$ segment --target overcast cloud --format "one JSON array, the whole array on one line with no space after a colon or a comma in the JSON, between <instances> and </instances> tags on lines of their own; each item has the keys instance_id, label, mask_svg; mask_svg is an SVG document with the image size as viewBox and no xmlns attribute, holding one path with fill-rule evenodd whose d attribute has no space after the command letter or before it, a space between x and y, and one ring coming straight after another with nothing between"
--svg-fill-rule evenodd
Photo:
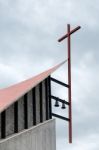
<instances>
[{"instance_id":1,"label":"overcast cloud","mask_svg":"<svg viewBox=\"0 0 99 150\"><path fill-rule=\"evenodd\" d=\"M72 36L72 90L73 112L73 144L71 145L68 144L68 127L67 122L57 120L57 150L99 150L99 102L98 98L99 80L98 81L99 73L99 32L99 0L91 0L39 0L0 0L0 88L3 88L12 84L16 83L20 81L28 78L43 71L56 64L66 59L66 42L58 43L57 40L59 37L67 32L66 24L70 23L73 28L79 25L83 28ZM64 66L53 74L53 76L65 82L67 81L66 74L67 65L65 64ZM57 93L57 88L53 84L53 94L57 94L63 98L68 97L64 94L65 90L60 87ZM65 115L66 111L55 109L53 110L60 113Z\"/></svg>"}]
</instances>

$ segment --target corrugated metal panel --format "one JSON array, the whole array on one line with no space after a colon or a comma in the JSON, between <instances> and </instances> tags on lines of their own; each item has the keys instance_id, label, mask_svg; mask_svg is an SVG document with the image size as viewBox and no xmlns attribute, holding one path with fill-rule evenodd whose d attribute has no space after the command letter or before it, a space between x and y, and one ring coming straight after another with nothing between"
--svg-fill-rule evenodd
<instances>
[{"instance_id":1,"label":"corrugated metal panel","mask_svg":"<svg viewBox=\"0 0 99 150\"><path fill-rule=\"evenodd\" d=\"M7 108L21 97L30 90L46 78L51 74L62 65L67 61L65 61L48 70L36 76L34 76L34 77L24 81L20 83L14 85L7 88L3 89L0 90L0 112L1 112Z\"/></svg>"}]
</instances>

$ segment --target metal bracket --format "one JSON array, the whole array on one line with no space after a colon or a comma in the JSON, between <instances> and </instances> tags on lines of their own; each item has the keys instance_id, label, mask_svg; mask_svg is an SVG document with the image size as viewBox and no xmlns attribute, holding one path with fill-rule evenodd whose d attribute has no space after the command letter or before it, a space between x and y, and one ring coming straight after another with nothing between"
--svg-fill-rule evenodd
<instances>
[{"instance_id":1,"label":"metal bracket","mask_svg":"<svg viewBox=\"0 0 99 150\"><path fill-rule=\"evenodd\" d=\"M51 81L56 82L56 83L68 88L69 88L69 85L62 82L56 79L51 77Z\"/></svg>"},{"instance_id":2,"label":"metal bracket","mask_svg":"<svg viewBox=\"0 0 99 150\"><path fill-rule=\"evenodd\" d=\"M58 101L62 103L66 103L64 104L69 105L69 102L66 101L61 99L58 97L51 95L51 98Z\"/></svg>"},{"instance_id":3,"label":"metal bracket","mask_svg":"<svg viewBox=\"0 0 99 150\"><path fill-rule=\"evenodd\" d=\"M53 116L66 121L70 121L70 119L57 114L53 113L52 112L52 116Z\"/></svg>"}]
</instances>

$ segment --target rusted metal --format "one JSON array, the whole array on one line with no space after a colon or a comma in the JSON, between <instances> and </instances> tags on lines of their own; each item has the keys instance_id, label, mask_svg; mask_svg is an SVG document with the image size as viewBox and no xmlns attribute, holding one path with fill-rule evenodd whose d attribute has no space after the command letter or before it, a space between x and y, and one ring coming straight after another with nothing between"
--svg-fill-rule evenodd
<instances>
[{"instance_id":1,"label":"rusted metal","mask_svg":"<svg viewBox=\"0 0 99 150\"><path fill-rule=\"evenodd\" d=\"M81 28L79 25L78 27L77 27L71 31L69 32L71 33L68 33L60 38L59 40L58 38L58 42L61 42L62 41L70 35L72 34Z\"/></svg>"}]
</instances>

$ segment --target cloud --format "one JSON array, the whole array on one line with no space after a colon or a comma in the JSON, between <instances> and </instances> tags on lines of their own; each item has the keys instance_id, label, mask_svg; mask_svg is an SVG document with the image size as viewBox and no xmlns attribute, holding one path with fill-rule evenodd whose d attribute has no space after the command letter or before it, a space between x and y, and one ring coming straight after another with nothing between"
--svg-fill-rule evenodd
<instances>
[{"instance_id":1,"label":"cloud","mask_svg":"<svg viewBox=\"0 0 99 150\"><path fill-rule=\"evenodd\" d=\"M97 133L99 133L98 124L99 124L98 117L98 107L99 105L98 98L99 80L98 82L99 70L98 68L99 64L99 58L98 60L99 53L98 51L99 47L98 43L99 31L98 27L99 25L98 17L99 7L98 8L99 3L98 0L91 1L89 0L84 1L80 0L61 0L47 0L49 1L41 0L42 1L36 0L37 1L31 0L18 0L14 1L10 0L0 0L0 80L2 81L0 87L4 87L30 77L47 69L53 65L67 58L67 54L66 49L67 45L66 41L59 43L57 41L58 38L67 32L66 26L67 22L72 24L71 28L73 28L77 25L81 25L82 28L76 33L72 37L72 89L73 111L73 137L74 144L69 146L67 142L68 134L67 132L68 126L67 122L65 122L58 120L57 125L57 149L61 149L65 148L73 150L77 149L82 150L82 149L87 150L99 150L98 137ZM67 77L66 73L67 67L65 64L62 68L53 74L54 77L63 81L67 82ZM53 84L53 93L63 98L66 98L65 89L58 87L58 93L57 90L57 86ZM58 110L54 108L53 111L67 116L66 111Z\"/></svg>"},{"instance_id":2,"label":"cloud","mask_svg":"<svg viewBox=\"0 0 99 150\"><path fill-rule=\"evenodd\" d=\"M14 68L8 65L2 64L0 64L0 77L1 83L0 88L3 88L9 85L13 84L22 80L23 78L21 74L19 73L21 72L19 72Z\"/></svg>"},{"instance_id":3,"label":"cloud","mask_svg":"<svg viewBox=\"0 0 99 150\"><path fill-rule=\"evenodd\" d=\"M58 142L59 143L57 147L57 149L60 149L65 150L67 148L69 150L84 150L82 149L90 150L94 150L92 149L97 150L98 150L99 144L97 140L99 137L99 135L97 134L93 135L95 134L92 134L88 136L85 136L85 138L80 138L76 141L73 142L73 144L69 144L65 141L67 140L63 138L64 139L59 139Z\"/></svg>"}]
</instances>

